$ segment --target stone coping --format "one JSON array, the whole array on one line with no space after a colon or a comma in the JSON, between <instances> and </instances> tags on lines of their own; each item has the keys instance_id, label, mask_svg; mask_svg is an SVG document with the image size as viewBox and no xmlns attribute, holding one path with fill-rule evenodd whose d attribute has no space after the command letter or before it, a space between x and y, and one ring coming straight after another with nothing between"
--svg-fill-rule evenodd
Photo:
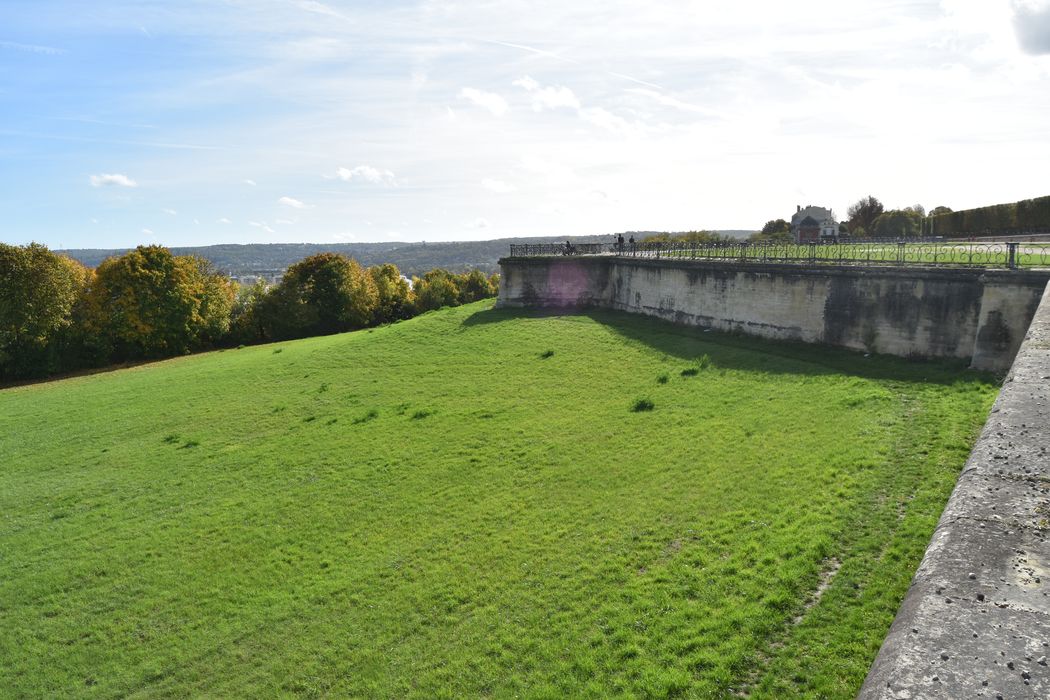
<instances>
[{"instance_id":1,"label":"stone coping","mask_svg":"<svg viewBox=\"0 0 1050 700\"><path fill-rule=\"evenodd\" d=\"M787 273L814 276L860 276L915 277L920 275L928 279L980 279L1043 287L1050 279L1050 268L1031 268L1009 269L998 267L938 266L879 264L844 264L821 263L696 259L667 257L662 258L601 255L597 256L525 256L501 258L497 264L530 263L545 263L554 265L571 264L598 264L603 265L628 264L643 267L741 271Z\"/></svg>"},{"instance_id":2,"label":"stone coping","mask_svg":"<svg viewBox=\"0 0 1050 700\"><path fill-rule=\"evenodd\" d=\"M1050 480L1050 289L1048 285L1005 383L945 509L914 579L858 697L863 700L916 698L1050 698Z\"/></svg>"}]
</instances>

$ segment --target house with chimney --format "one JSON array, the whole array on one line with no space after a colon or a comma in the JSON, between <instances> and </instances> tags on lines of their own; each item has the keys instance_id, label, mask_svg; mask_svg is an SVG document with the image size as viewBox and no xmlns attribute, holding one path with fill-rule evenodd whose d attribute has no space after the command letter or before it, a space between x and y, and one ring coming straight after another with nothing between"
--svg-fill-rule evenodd
<instances>
[{"instance_id":1,"label":"house with chimney","mask_svg":"<svg viewBox=\"0 0 1050 700\"><path fill-rule=\"evenodd\" d=\"M832 210L812 205L804 207L798 204L796 212L791 219L791 232L796 243L831 242L837 240L838 230L838 224Z\"/></svg>"}]
</instances>

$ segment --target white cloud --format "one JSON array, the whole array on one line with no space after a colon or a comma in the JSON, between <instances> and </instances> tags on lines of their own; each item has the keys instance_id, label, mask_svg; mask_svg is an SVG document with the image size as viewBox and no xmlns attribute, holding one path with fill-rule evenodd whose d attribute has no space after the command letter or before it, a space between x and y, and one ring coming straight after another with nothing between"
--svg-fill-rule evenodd
<instances>
[{"instance_id":1,"label":"white cloud","mask_svg":"<svg viewBox=\"0 0 1050 700\"><path fill-rule=\"evenodd\" d=\"M487 219L483 217L478 217L472 222L467 226L474 229L482 229L489 228L491 225Z\"/></svg>"},{"instance_id":2,"label":"white cloud","mask_svg":"<svg viewBox=\"0 0 1050 700\"><path fill-rule=\"evenodd\" d=\"M123 174L99 174L95 175L91 175L89 179L92 186L96 187L117 186L133 188L138 186L137 182L131 179L127 176Z\"/></svg>"},{"instance_id":3,"label":"white cloud","mask_svg":"<svg viewBox=\"0 0 1050 700\"><path fill-rule=\"evenodd\" d=\"M580 109L581 105L579 100L571 89L563 86L542 86L534 79L527 75L520 79L513 81L513 85L521 87L531 94L533 111L541 111L545 109L554 109L561 108Z\"/></svg>"},{"instance_id":4,"label":"white cloud","mask_svg":"<svg viewBox=\"0 0 1050 700\"><path fill-rule=\"evenodd\" d=\"M99 222L100 221L96 218L91 218L90 220L92 224L98 224Z\"/></svg>"},{"instance_id":5,"label":"white cloud","mask_svg":"<svg viewBox=\"0 0 1050 700\"><path fill-rule=\"evenodd\" d=\"M292 208L299 209L307 208L307 205L300 200L287 196L283 196L278 199L278 203Z\"/></svg>"},{"instance_id":6,"label":"white cloud","mask_svg":"<svg viewBox=\"0 0 1050 700\"><path fill-rule=\"evenodd\" d=\"M232 223L230 219L226 217L223 217L219 219L218 218L217 223L227 224L231 224Z\"/></svg>"},{"instance_id":7,"label":"white cloud","mask_svg":"<svg viewBox=\"0 0 1050 700\"><path fill-rule=\"evenodd\" d=\"M154 235L154 231L148 228L141 228L141 233L148 236L152 236Z\"/></svg>"},{"instance_id":8,"label":"white cloud","mask_svg":"<svg viewBox=\"0 0 1050 700\"><path fill-rule=\"evenodd\" d=\"M500 193L509 193L515 191L516 187L498 179L484 178L481 183L484 188L493 192Z\"/></svg>"},{"instance_id":9,"label":"white cloud","mask_svg":"<svg viewBox=\"0 0 1050 700\"><path fill-rule=\"evenodd\" d=\"M624 135L628 135L638 130L638 128L632 125L624 119L600 107L580 109L578 114L585 121L606 130Z\"/></svg>"},{"instance_id":10,"label":"white cloud","mask_svg":"<svg viewBox=\"0 0 1050 700\"><path fill-rule=\"evenodd\" d=\"M505 99L498 94L464 86L460 91L459 96L468 100L476 105L486 109L496 116L501 116L508 111L508 105Z\"/></svg>"},{"instance_id":11,"label":"white cloud","mask_svg":"<svg viewBox=\"0 0 1050 700\"><path fill-rule=\"evenodd\" d=\"M298 7L308 12L330 17L340 19L347 19L347 17L329 6L314 0L299 0L296 4Z\"/></svg>"},{"instance_id":12,"label":"white cloud","mask_svg":"<svg viewBox=\"0 0 1050 700\"><path fill-rule=\"evenodd\" d=\"M24 44L8 41L0 41L0 48L27 52L48 55L59 55L68 53L63 49L48 46Z\"/></svg>"},{"instance_id":13,"label":"white cloud","mask_svg":"<svg viewBox=\"0 0 1050 700\"><path fill-rule=\"evenodd\" d=\"M274 222L278 225L292 225L296 223L296 220L284 219L278 219Z\"/></svg>"},{"instance_id":14,"label":"white cloud","mask_svg":"<svg viewBox=\"0 0 1050 700\"><path fill-rule=\"evenodd\" d=\"M583 107L580 100L571 89L563 86L544 86L534 79L526 75L512 83L526 90L532 96L532 109L537 112L563 108L575 111L583 121L619 135L633 135L645 130L642 124L631 124L625 119L601 107Z\"/></svg>"},{"instance_id":15,"label":"white cloud","mask_svg":"<svg viewBox=\"0 0 1050 700\"><path fill-rule=\"evenodd\" d=\"M334 176L325 176L330 178L333 177L341 180L345 182L358 181L364 181L376 184L396 185L396 178L393 172L389 170L377 168L369 165L359 165L353 168L339 167Z\"/></svg>"},{"instance_id":16,"label":"white cloud","mask_svg":"<svg viewBox=\"0 0 1050 700\"><path fill-rule=\"evenodd\" d=\"M170 216L175 216L177 215L177 211L173 209L169 208L163 208L161 211L165 214L169 215Z\"/></svg>"},{"instance_id":17,"label":"white cloud","mask_svg":"<svg viewBox=\"0 0 1050 700\"><path fill-rule=\"evenodd\" d=\"M195 226L199 226L200 224L199 220L195 218L193 219L193 223Z\"/></svg>"},{"instance_id":18,"label":"white cloud","mask_svg":"<svg viewBox=\"0 0 1050 700\"><path fill-rule=\"evenodd\" d=\"M276 233L269 225L264 222L260 222L250 221L249 224L250 226L261 229L268 233Z\"/></svg>"},{"instance_id":19,"label":"white cloud","mask_svg":"<svg viewBox=\"0 0 1050 700\"><path fill-rule=\"evenodd\" d=\"M257 186L257 182L255 180L251 179L245 179L242 181L244 185L245 184L252 186Z\"/></svg>"}]
</instances>

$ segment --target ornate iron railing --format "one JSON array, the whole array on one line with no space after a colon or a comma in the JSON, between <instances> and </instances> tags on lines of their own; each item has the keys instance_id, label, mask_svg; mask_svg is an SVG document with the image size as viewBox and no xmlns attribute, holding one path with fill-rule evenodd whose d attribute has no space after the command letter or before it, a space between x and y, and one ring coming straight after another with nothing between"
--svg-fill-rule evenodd
<instances>
[{"instance_id":1,"label":"ornate iron railing","mask_svg":"<svg viewBox=\"0 0 1050 700\"><path fill-rule=\"evenodd\" d=\"M830 243L802 243L733 241L700 243L678 242L649 242L617 244L571 243L511 245L511 257L583 255L611 255L631 257L790 263L837 264L859 264L992 267L1020 268L1050 266L1050 242L972 242L944 239L918 240L888 240L866 239L862 241Z\"/></svg>"},{"instance_id":2,"label":"ornate iron railing","mask_svg":"<svg viewBox=\"0 0 1050 700\"><path fill-rule=\"evenodd\" d=\"M547 243L543 244L525 244L511 245L511 257L517 257L572 255L593 255L611 252L609 244L597 243Z\"/></svg>"}]
</instances>

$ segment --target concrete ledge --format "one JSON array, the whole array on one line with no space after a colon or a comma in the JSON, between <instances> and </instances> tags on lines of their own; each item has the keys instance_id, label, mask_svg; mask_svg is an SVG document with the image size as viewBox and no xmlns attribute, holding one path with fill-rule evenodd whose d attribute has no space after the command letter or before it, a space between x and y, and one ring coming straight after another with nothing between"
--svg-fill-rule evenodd
<instances>
[{"instance_id":1,"label":"concrete ledge","mask_svg":"<svg viewBox=\"0 0 1050 700\"><path fill-rule=\"evenodd\" d=\"M904 601L859 695L862 700L912 698L1050 698L1050 487L1050 289L1048 285L989 418L950 499Z\"/></svg>"}]
</instances>

